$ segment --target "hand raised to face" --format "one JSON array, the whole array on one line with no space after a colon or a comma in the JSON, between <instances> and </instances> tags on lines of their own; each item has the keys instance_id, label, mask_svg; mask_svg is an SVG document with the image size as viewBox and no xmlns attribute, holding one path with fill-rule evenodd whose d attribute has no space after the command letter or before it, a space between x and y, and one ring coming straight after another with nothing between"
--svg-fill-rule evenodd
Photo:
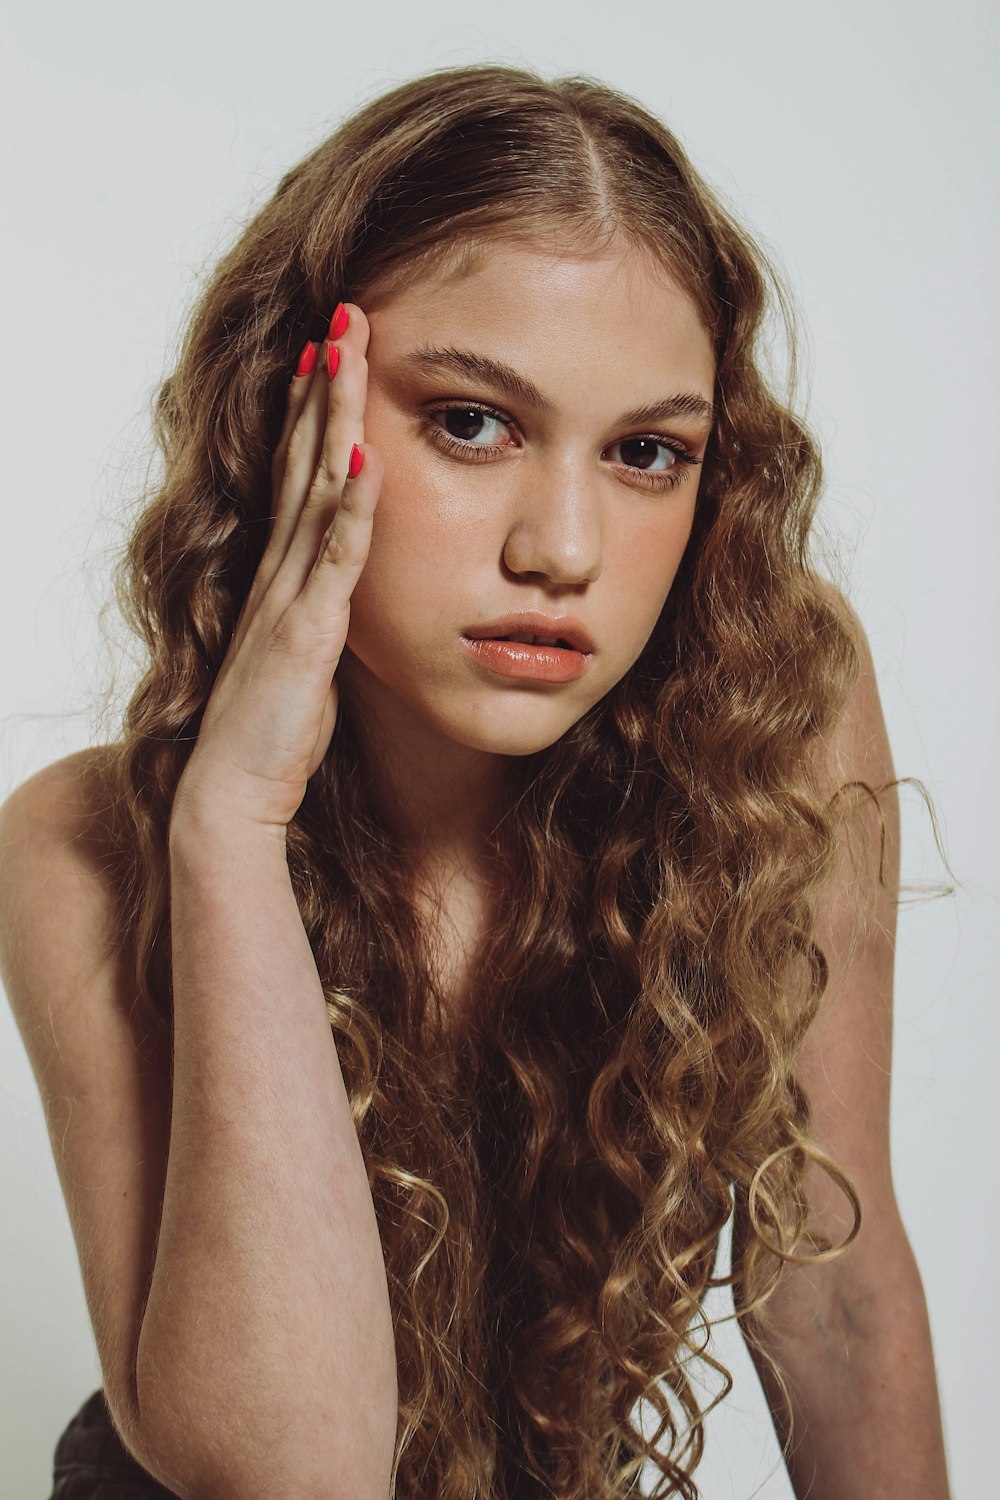
<instances>
[{"instance_id":1,"label":"hand raised to face","mask_svg":"<svg viewBox=\"0 0 1000 1500\"><path fill-rule=\"evenodd\" d=\"M174 816L195 801L217 814L256 823L282 836L300 804L308 781L325 756L336 723L338 691L334 677L346 642L352 592L365 564L384 470L378 450L363 442L369 326L360 306L339 303L323 345L306 344L290 384L285 420L272 462L272 513L267 545L207 704L196 744L175 793Z\"/></svg>"}]
</instances>

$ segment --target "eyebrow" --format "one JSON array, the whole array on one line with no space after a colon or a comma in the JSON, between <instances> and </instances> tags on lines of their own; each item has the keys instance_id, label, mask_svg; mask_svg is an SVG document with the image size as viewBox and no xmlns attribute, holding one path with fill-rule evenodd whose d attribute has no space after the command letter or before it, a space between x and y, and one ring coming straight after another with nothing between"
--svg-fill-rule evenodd
<instances>
[{"instance_id":1,"label":"eyebrow","mask_svg":"<svg viewBox=\"0 0 1000 1500\"><path fill-rule=\"evenodd\" d=\"M525 406L546 414L552 414L556 407L531 380L503 362L470 350L422 344L404 357L404 363L424 371L446 370L476 378L502 391ZM639 426L680 416L696 417L710 425L714 419L714 408L711 402L697 393L678 393L665 399L644 404L621 415L620 424L628 426Z\"/></svg>"}]
</instances>

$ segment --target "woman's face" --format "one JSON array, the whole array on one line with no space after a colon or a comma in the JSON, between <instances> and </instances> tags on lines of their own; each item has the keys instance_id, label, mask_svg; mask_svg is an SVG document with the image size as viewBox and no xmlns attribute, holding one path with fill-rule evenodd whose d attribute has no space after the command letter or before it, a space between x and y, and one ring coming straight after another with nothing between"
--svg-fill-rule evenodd
<instances>
[{"instance_id":1,"label":"woman's face","mask_svg":"<svg viewBox=\"0 0 1000 1500\"><path fill-rule=\"evenodd\" d=\"M526 755L552 744L623 677L648 640L669 592L692 528L700 468L709 432L714 381L713 349L691 300L661 269L654 272L634 250L599 258L575 258L501 243L472 271L422 281L364 310L370 324L365 440L377 447L386 465L368 560L352 594L349 634L338 676L356 684L369 706L394 721L418 719L454 743L502 755ZM466 634L520 611L535 611L555 620L547 634L561 636L570 615L590 634L592 652L563 653L564 681L545 676L540 654L521 648L471 648Z\"/></svg>"}]
</instances>

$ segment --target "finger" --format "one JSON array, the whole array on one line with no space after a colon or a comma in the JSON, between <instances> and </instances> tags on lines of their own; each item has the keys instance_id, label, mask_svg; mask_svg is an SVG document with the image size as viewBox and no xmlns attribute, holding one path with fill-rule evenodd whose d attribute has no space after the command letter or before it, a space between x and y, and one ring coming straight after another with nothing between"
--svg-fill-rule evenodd
<instances>
[{"instance_id":1,"label":"finger","mask_svg":"<svg viewBox=\"0 0 1000 1500\"><path fill-rule=\"evenodd\" d=\"M339 440L326 429L342 412L354 413L355 420L342 423L349 435L345 452L364 436L362 426L367 386L366 354L370 336L370 326L361 308L349 302L333 317L327 340L319 347L312 385L302 419L290 429L277 497L272 533L275 537L275 551L283 557L293 537L319 465L324 464L326 481L334 472L343 475L347 469L330 462L331 447L335 449ZM313 557L320 538L313 530L308 548ZM327 488L321 479L320 489Z\"/></svg>"},{"instance_id":2,"label":"finger","mask_svg":"<svg viewBox=\"0 0 1000 1500\"><path fill-rule=\"evenodd\" d=\"M281 493L289 443L302 422L312 394L314 407L319 407L319 401L313 393L315 386L323 395L323 385L315 379L320 344L311 340L303 346L289 383L282 431L271 459L272 497ZM272 498L272 512L269 518L268 538L254 577L240 609L227 654L238 648L280 562L284 548L276 552L275 541L276 512ZM312 421L317 433L315 440L318 455L325 412L325 406Z\"/></svg>"},{"instance_id":3,"label":"finger","mask_svg":"<svg viewBox=\"0 0 1000 1500\"><path fill-rule=\"evenodd\" d=\"M304 398L294 389L290 397L296 401L296 412L288 411L272 477L273 512L267 545L250 592L250 612L255 611L284 563L302 517L326 444L337 440L326 436L328 426L338 410L335 391L346 385L352 388L354 407L363 415L367 384L367 368L364 357L371 331L360 306L348 303L330 319L337 336L317 344L315 363L309 356L302 386L309 382ZM288 604L300 590L319 545L321 531L339 498L340 483L329 485L326 471L318 484L327 517L319 523L306 522L310 536L289 576L278 610ZM346 450L364 436L360 415L347 438ZM340 373L344 362L353 366L351 376Z\"/></svg>"},{"instance_id":4,"label":"finger","mask_svg":"<svg viewBox=\"0 0 1000 1500\"><path fill-rule=\"evenodd\" d=\"M278 479L268 542L240 617L237 634L242 639L267 596L269 619L278 618L301 590L340 497L351 447L364 438L362 421L367 390L367 365L365 357L371 331L364 313L356 304L346 304L347 327L338 326L334 358L329 358L330 338L317 345L315 364L307 358L305 375L293 375L277 463ZM289 554L300 530L305 533L290 563ZM340 446L344 455L339 465L334 455ZM312 498L309 519L302 520ZM344 410L353 411L353 419Z\"/></svg>"},{"instance_id":5,"label":"finger","mask_svg":"<svg viewBox=\"0 0 1000 1500\"><path fill-rule=\"evenodd\" d=\"M323 428L327 415L328 349L331 343L339 351L345 339L357 344L360 339L362 352L366 351L370 331L365 317L358 305L338 303L330 322L326 340L316 343L309 341L304 347L290 385L289 400L282 432L272 458L272 509L269 540L276 530L291 536L284 519L287 515L297 522L304 496L292 494L285 486L289 449L293 449L308 480L314 471L321 451Z\"/></svg>"},{"instance_id":6,"label":"finger","mask_svg":"<svg viewBox=\"0 0 1000 1500\"><path fill-rule=\"evenodd\" d=\"M295 615L307 638L312 639L344 629L343 618L355 586L368 557L375 513L384 475L384 468L377 449L364 443L356 445L362 464L355 477L346 479L335 515L324 534L321 546L300 593L288 612Z\"/></svg>"},{"instance_id":7,"label":"finger","mask_svg":"<svg viewBox=\"0 0 1000 1500\"><path fill-rule=\"evenodd\" d=\"M275 587L280 588L282 601L286 604L300 592L312 568L326 532L337 510L348 474L348 465L352 447L364 444L364 415L367 396L368 367L363 352L346 340L341 346L334 376L329 381L329 397L321 448L311 476L306 495L275 579ZM285 482L296 489L302 480L292 439Z\"/></svg>"},{"instance_id":8,"label":"finger","mask_svg":"<svg viewBox=\"0 0 1000 1500\"><path fill-rule=\"evenodd\" d=\"M290 506L290 489L285 483L288 449L294 438L296 446L308 445L311 450L313 466L318 460L326 417L327 375L319 369L322 343L310 340L303 347L290 380L282 431L272 457L272 496L280 497L276 506L273 499L266 545L251 586L240 610L229 650L238 648L280 564L304 498L300 497L299 504L290 520L286 534L282 534L282 494L286 511Z\"/></svg>"},{"instance_id":9,"label":"finger","mask_svg":"<svg viewBox=\"0 0 1000 1500\"><path fill-rule=\"evenodd\" d=\"M324 424L331 413L330 396L339 405L346 395L348 408L355 404L357 421L362 422L368 370L365 363L371 328L361 308L354 304L340 303L335 313L325 341L318 346L307 415L322 415ZM313 443L302 443L299 427L292 423L289 427L285 458L276 495L287 472L289 448L293 451L296 462L307 481L311 481L322 454L324 434L322 425L310 433ZM301 511L303 496L297 495L292 505L286 507L283 496L279 496L279 508L282 514ZM354 356L359 356L364 377L359 391L356 375L358 363ZM355 376L342 374L341 369L345 356Z\"/></svg>"},{"instance_id":10,"label":"finger","mask_svg":"<svg viewBox=\"0 0 1000 1500\"><path fill-rule=\"evenodd\" d=\"M338 496L348 475L348 465L352 448L362 441L367 392L368 368L364 353L349 344L335 350L333 372L330 378L327 415L321 448L301 516L307 527L328 503L332 492ZM315 556L316 537L311 540L310 555Z\"/></svg>"},{"instance_id":11,"label":"finger","mask_svg":"<svg viewBox=\"0 0 1000 1500\"><path fill-rule=\"evenodd\" d=\"M278 495L283 477L289 439L303 410L313 384L320 346L316 341L310 340L303 347L289 383L283 427L272 457L271 472L272 496ZM274 519L273 513L270 519L272 528Z\"/></svg>"}]
</instances>

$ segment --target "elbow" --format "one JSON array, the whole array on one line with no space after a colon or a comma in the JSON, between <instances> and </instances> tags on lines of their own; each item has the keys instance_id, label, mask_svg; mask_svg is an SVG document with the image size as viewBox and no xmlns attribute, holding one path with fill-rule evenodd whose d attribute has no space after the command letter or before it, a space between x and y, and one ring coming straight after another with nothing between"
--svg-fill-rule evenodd
<instances>
[{"instance_id":1,"label":"elbow","mask_svg":"<svg viewBox=\"0 0 1000 1500\"><path fill-rule=\"evenodd\" d=\"M389 1500L399 1412L395 1352L378 1364L374 1358L363 1371L339 1365L309 1366L304 1356L297 1366L285 1352L268 1357L249 1344L235 1360L224 1349L198 1350L194 1356L172 1326L165 1345L153 1336L147 1316L139 1344L136 1371L138 1421L136 1455L162 1485L182 1500L323 1500Z\"/></svg>"},{"instance_id":2,"label":"elbow","mask_svg":"<svg viewBox=\"0 0 1000 1500\"><path fill-rule=\"evenodd\" d=\"M143 1422L137 1390L124 1387L122 1380L105 1368L103 1372L103 1398L113 1432L124 1453L142 1470L143 1474L183 1500L194 1493L185 1488L166 1455L163 1446L155 1435L150 1433Z\"/></svg>"},{"instance_id":3,"label":"elbow","mask_svg":"<svg viewBox=\"0 0 1000 1500\"><path fill-rule=\"evenodd\" d=\"M777 1287L758 1317L748 1320L748 1330L756 1343L769 1351L786 1353L793 1344L846 1351L873 1342L883 1346L918 1325L922 1331L927 1321L926 1301L919 1269L907 1237L902 1231L890 1247L882 1237L873 1255L860 1238L838 1258L819 1264L785 1267Z\"/></svg>"},{"instance_id":4,"label":"elbow","mask_svg":"<svg viewBox=\"0 0 1000 1500\"><path fill-rule=\"evenodd\" d=\"M207 1420L203 1411L196 1420L160 1410L153 1417L148 1411L131 1433L127 1447L147 1473L179 1500L271 1500L278 1494L285 1500L389 1500L392 1452L385 1454L384 1445L360 1423L358 1432L336 1445L329 1440L330 1421L316 1420L304 1435L301 1422L296 1426L300 1438L293 1442L287 1429L278 1441L268 1441L269 1434L231 1411L225 1421Z\"/></svg>"}]
</instances>

